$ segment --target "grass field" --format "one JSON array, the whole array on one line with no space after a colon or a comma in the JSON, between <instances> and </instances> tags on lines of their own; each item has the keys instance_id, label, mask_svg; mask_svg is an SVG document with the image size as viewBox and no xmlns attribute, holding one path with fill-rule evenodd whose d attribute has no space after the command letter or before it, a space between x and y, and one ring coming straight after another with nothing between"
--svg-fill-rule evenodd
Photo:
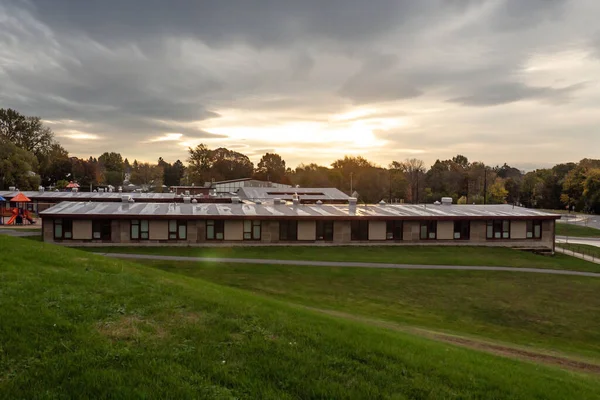
<instances>
[{"instance_id":1,"label":"grass field","mask_svg":"<svg viewBox=\"0 0 600 400\"><path fill-rule=\"evenodd\" d=\"M600 398L600 381L594 376L496 356L377 327L320 314L248 292L119 260L106 259L95 255L27 240L0 236L0 398L224 398L296 399L301 398L458 398L467 399L496 398L531 399Z\"/></svg>"},{"instance_id":2,"label":"grass field","mask_svg":"<svg viewBox=\"0 0 600 400\"><path fill-rule=\"evenodd\" d=\"M439 330L549 349L557 349L600 360L600 289L600 278L562 277L504 272L460 271L424 271L354 268L336 268L230 264L232 265L154 261L146 261L145 264L172 272L246 290L306 306L337 310L409 325Z\"/></svg>"},{"instance_id":3,"label":"grass field","mask_svg":"<svg viewBox=\"0 0 600 400\"><path fill-rule=\"evenodd\" d=\"M556 235L561 236L586 237L600 237L600 229L597 229L580 225L565 223L556 223Z\"/></svg>"},{"instance_id":4,"label":"grass field","mask_svg":"<svg viewBox=\"0 0 600 400\"><path fill-rule=\"evenodd\" d=\"M246 258L293 260L390 263L407 264L485 266L501 266L558 269L600 272L600 265L562 255L546 256L505 248L467 247L433 246L350 246L343 247L271 246L269 247L214 247L210 248L192 247L91 247L81 249L96 252L167 255L199 257Z\"/></svg>"}]
</instances>

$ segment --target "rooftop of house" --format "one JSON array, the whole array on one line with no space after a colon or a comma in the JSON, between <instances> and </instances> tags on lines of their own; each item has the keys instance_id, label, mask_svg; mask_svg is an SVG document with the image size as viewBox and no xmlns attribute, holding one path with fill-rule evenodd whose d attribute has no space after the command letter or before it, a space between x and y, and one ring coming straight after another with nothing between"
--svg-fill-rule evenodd
<instances>
[{"instance_id":1,"label":"rooftop of house","mask_svg":"<svg viewBox=\"0 0 600 400\"><path fill-rule=\"evenodd\" d=\"M293 187L287 188L261 187L242 187L237 192L238 196L243 199L256 200L273 200L278 198L282 200L287 200L291 201L297 195L300 201L307 200L316 201L320 200L325 201L337 200L342 201L346 201L350 198L345 193L336 188L297 188Z\"/></svg>"},{"instance_id":2,"label":"rooftop of house","mask_svg":"<svg viewBox=\"0 0 600 400\"><path fill-rule=\"evenodd\" d=\"M325 220L329 219L418 220L497 219L557 219L561 216L541 211L509 205L416 205L385 204L371 205L341 204L247 204L243 203L223 204L183 203L147 203L125 202L117 203L85 202L63 202L41 212L42 217L108 218L167 218L204 219L208 218L223 219L284 219L288 218L312 220L318 219Z\"/></svg>"}]
</instances>

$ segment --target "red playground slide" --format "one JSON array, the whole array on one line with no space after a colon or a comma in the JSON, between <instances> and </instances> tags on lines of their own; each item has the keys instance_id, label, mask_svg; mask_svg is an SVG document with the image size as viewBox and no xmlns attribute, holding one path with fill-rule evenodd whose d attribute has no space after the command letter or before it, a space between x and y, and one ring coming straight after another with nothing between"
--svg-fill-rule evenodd
<instances>
[{"instance_id":1,"label":"red playground slide","mask_svg":"<svg viewBox=\"0 0 600 400\"><path fill-rule=\"evenodd\" d=\"M32 219L30 214L29 211L25 210L23 214L24 218L31 224L35 224L35 220Z\"/></svg>"},{"instance_id":2,"label":"red playground slide","mask_svg":"<svg viewBox=\"0 0 600 400\"><path fill-rule=\"evenodd\" d=\"M18 215L18 209L16 208L15 207L12 211L12 217L8 220L6 224L9 225L14 224L14 222Z\"/></svg>"}]
</instances>

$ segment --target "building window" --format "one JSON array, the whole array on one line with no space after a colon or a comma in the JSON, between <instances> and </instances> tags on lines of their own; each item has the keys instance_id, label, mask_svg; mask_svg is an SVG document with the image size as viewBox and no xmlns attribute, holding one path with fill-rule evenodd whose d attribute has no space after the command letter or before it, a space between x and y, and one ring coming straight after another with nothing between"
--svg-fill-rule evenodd
<instances>
[{"instance_id":1,"label":"building window","mask_svg":"<svg viewBox=\"0 0 600 400\"><path fill-rule=\"evenodd\" d=\"M297 221L289 220L284 221L279 221L279 240L286 241L297 241L297 233L298 225Z\"/></svg>"},{"instance_id":2,"label":"building window","mask_svg":"<svg viewBox=\"0 0 600 400\"><path fill-rule=\"evenodd\" d=\"M510 220L494 220L492 221L487 221L486 239L510 239Z\"/></svg>"},{"instance_id":3,"label":"building window","mask_svg":"<svg viewBox=\"0 0 600 400\"><path fill-rule=\"evenodd\" d=\"M401 221L387 221L386 224L386 239L389 240L402 240L403 238L403 222Z\"/></svg>"},{"instance_id":4,"label":"building window","mask_svg":"<svg viewBox=\"0 0 600 400\"><path fill-rule=\"evenodd\" d=\"M92 224L92 238L96 240L111 241L111 220L94 220Z\"/></svg>"},{"instance_id":5,"label":"building window","mask_svg":"<svg viewBox=\"0 0 600 400\"><path fill-rule=\"evenodd\" d=\"M431 240L436 239L437 235L437 221L422 221L420 225L420 239L423 240Z\"/></svg>"},{"instance_id":6,"label":"building window","mask_svg":"<svg viewBox=\"0 0 600 400\"><path fill-rule=\"evenodd\" d=\"M149 220L131 220L130 235L131 240L149 240Z\"/></svg>"},{"instance_id":7,"label":"building window","mask_svg":"<svg viewBox=\"0 0 600 400\"><path fill-rule=\"evenodd\" d=\"M244 220L244 227L243 240L261 240L261 220Z\"/></svg>"},{"instance_id":8,"label":"building window","mask_svg":"<svg viewBox=\"0 0 600 400\"><path fill-rule=\"evenodd\" d=\"M470 236L470 222L468 221L455 221L454 224L454 234L453 238L457 240L469 240Z\"/></svg>"},{"instance_id":9,"label":"building window","mask_svg":"<svg viewBox=\"0 0 600 400\"><path fill-rule=\"evenodd\" d=\"M68 240L72 239L72 227L73 221L66 219L54 219L54 240Z\"/></svg>"},{"instance_id":10,"label":"building window","mask_svg":"<svg viewBox=\"0 0 600 400\"><path fill-rule=\"evenodd\" d=\"M333 221L316 221L316 239L326 241L333 241L334 226Z\"/></svg>"},{"instance_id":11,"label":"building window","mask_svg":"<svg viewBox=\"0 0 600 400\"><path fill-rule=\"evenodd\" d=\"M358 240L365 241L369 239L369 221L361 220L352 220L351 223L351 240Z\"/></svg>"},{"instance_id":12,"label":"building window","mask_svg":"<svg viewBox=\"0 0 600 400\"><path fill-rule=\"evenodd\" d=\"M224 240L224 220L206 220L206 240Z\"/></svg>"},{"instance_id":13,"label":"building window","mask_svg":"<svg viewBox=\"0 0 600 400\"><path fill-rule=\"evenodd\" d=\"M542 222L538 220L533 220L535 221L527 221L527 231L526 236L529 240L529 238L540 239L542 234Z\"/></svg>"},{"instance_id":14,"label":"building window","mask_svg":"<svg viewBox=\"0 0 600 400\"><path fill-rule=\"evenodd\" d=\"M186 221L178 220L169 220L169 240L187 240L187 225Z\"/></svg>"}]
</instances>

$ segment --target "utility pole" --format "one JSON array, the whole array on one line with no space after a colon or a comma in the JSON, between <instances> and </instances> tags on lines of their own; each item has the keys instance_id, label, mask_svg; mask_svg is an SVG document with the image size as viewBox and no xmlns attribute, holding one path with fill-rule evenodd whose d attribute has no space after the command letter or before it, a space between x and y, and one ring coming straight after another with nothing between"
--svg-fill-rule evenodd
<instances>
[{"instance_id":1,"label":"utility pole","mask_svg":"<svg viewBox=\"0 0 600 400\"><path fill-rule=\"evenodd\" d=\"M487 203L487 169L484 165L484 205L488 204Z\"/></svg>"},{"instance_id":2,"label":"utility pole","mask_svg":"<svg viewBox=\"0 0 600 400\"><path fill-rule=\"evenodd\" d=\"M352 195L353 191L353 172L350 172L350 195Z\"/></svg>"}]
</instances>

